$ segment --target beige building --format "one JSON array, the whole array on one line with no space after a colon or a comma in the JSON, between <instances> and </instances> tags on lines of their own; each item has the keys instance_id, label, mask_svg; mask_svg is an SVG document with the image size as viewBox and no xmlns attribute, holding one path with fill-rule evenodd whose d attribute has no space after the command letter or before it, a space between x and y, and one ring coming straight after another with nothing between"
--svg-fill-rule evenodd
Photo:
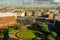
<instances>
[{"instance_id":1,"label":"beige building","mask_svg":"<svg viewBox=\"0 0 60 40\"><path fill-rule=\"evenodd\" d=\"M32 15L32 12L26 12L26 16L29 17L33 16Z\"/></svg>"},{"instance_id":2,"label":"beige building","mask_svg":"<svg viewBox=\"0 0 60 40\"><path fill-rule=\"evenodd\" d=\"M34 16L42 16L41 12L37 11L35 11Z\"/></svg>"},{"instance_id":3,"label":"beige building","mask_svg":"<svg viewBox=\"0 0 60 40\"><path fill-rule=\"evenodd\" d=\"M18 15L16 16L24 17L25 16L25 12L20 12L16 14Z\"/></svg>"},{"instance_id":4,"label":"beige building","mask_svg":"<svg viewBox=\"0 0 60 40\"><path fill-rule=\"evenodd\" d=\"M7 27L8 26L13 26L17 24L16 20L17 16L16 13L6 12L2 13L1 11L0 14L0 29L3 28Z\"/></svg>"},{"instance_id":5,"label":"beige building","mask_svg":"<svg viewBox=\"0 0 60 40\"><path fill-rule=\"evenodd\" d=\"M53 14L48 14L48 18L50 19L53 19Z\"/></svg>"}]
</instances>

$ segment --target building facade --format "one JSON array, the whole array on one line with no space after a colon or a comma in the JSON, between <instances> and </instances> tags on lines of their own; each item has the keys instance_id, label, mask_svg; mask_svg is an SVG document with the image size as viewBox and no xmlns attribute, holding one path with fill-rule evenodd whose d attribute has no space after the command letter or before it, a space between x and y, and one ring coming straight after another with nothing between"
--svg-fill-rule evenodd
<instances>
[{"instance_id":1,"label":"building facade","mask_svg":"<svg viewBox=\"0 0 60 40\"><path fill-rule=\"evenodd\" d=\"M16 21L17 17L16 13L6 12L0 12L0 28L4 28L8 26L12 26L16 25L17 22Z\"/></svg>"},{"instance_id":2,"label":"building facade","mask_svg":"<svg viewBox=\"0 0 60 40\"><path fill-rule=\"evenodd\" d=\"M34 16L42 16L41 12L37 11L34 13Z\"/></svg>"}]
</instances>

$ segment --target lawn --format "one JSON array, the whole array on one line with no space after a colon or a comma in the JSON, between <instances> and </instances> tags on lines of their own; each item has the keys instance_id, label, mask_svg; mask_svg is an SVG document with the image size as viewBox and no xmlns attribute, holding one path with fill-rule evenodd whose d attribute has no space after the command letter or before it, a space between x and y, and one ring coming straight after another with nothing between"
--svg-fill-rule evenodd
<instances>
[{"instance_id":1,"label":"lawn","mask_svg":"<svg viewBox=\"0 0 60 40\"><path fill-rule=\"evenodd\" d=\"M15 28L9 28L9 34L16 32L17 31L13 29Z\"/></svg>"},{"instance_id":2,"label":"lawn","mask_svg":"<svg viewBox=\"0 0 60 40\"><path fill-rule=\"evenodd\" d=\"M9 29L9 33L13 33L22 28L23 24L19 24L13 27L7 28Z\"/></svg>"},{"instance_id":3,"label":"lawn","mask_svg":"<svg viewBox=\"0 0 60 40\"><path fill-rule=\"evenodd\" d=\"M33 32L29 31L25 31L17 33L17 37L25 39L35 38L36 36Z\"/></svg>"}]
</instances>

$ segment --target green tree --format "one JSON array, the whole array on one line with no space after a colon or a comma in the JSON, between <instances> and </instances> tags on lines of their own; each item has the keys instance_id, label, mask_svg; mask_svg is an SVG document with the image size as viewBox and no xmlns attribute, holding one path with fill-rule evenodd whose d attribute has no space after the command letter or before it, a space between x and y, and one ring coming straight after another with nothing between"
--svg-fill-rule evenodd
<instances>
[{"instance_id":1,"label":"green tree","mask_svg":"<svg viewBox=\"0 0 60 40\"><path fill-rule=\"evenodd\" d=\"M41 26L41 30L47 32L49 31L48 27L49 26L45 24Z\"/></svg>"},{"instance_id":2,"label":"green tree","mask_svg":"<svg viewBox=\"0 0 60 40\"><path fill-rule=\"evenodd\" d=\"M56 37L57 35L57 33L55 32L51 32L51 36L53 37Z\"/></svg>"},{"instance_id":3,"label":"green tree","mask_svg":"<svg viewBox=\"0 0 60 40\"><path fill-rule=\"evenodd\" d=\"M4 30L4 36L3 40L9 40L9 29L7 28L5 29Z\"/></svg>"},{"instance_id":4,"label":"green tree","mask_svg":"<svg viewBox=\"0 0 60 40\"><path fill-rule=\"evenodd\" d=\"M5 36L3 34L4 30L0 30L0 36Z\"/></svg>"},{"instance_id":5,"label":"green tree","mask_svg":"<svg viewBox=\"0 0 60 40\"><path fill-rule=\"evenodd\" d=\"M50 35L48 35L47 38L47 40L57 40L54 38Z\"/></svg>"},{"instance_id":6,"label":"green tree","mask_svg":"<svg viewBox=\"0 0 60 40\"><path fill-rule=\"evenodd\" d=\"M15 26L14 29L16 30L20 29L23 25L24 24L19 24Z\"/></svg>"},{"instance_id":7,"label":"green tree","mask_svg":"<svg viewBox=\"0 0 60 40\"><path fill-rule=\"evenodd\" d=\"M43 22L38 21L36 24L40 26L38 27L44 32L49 32L49 30L48 25Z\"/></svg>"}]
</instances>

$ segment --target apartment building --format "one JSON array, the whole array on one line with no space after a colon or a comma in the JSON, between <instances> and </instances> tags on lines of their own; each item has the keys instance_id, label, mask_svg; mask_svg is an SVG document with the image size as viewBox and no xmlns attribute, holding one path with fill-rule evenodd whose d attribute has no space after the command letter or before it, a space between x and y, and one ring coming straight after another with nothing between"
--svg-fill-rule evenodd
<instances>
[{"instance_id":1,"label":"apartment building","mask_svg":"<svg viewBox=\"0 0 60 40\"><path fill-rule=\"evenodd\" d=\"M6 28L8 26L13 26L17 24L16 20L17 18L17 17L16 13L8 12L0 12L0 30L2 28Z\"/></svg>"},{"instance_id":2,"label":"apartment building","mask_svg":"<svg viewBox=\"0 0 60 40\"><path fill-rule=\"evenodd\" d=\"M27 17L31 17L32 16L32 12L27 12L25 14Z\"/></svg>"},{"instance_id":3,"label":"apartment building","mask_svg":"<svg viewBox=\"0 0 60 40\"><path fill-rule=\"evenodd\" d=\"M48 10L50 11L46 14L48 14L48 18L51 19L53 19L53 16L58 16L56 15L60 12L57 10Z\"/></svg>"},{"instance_id":4,"label":"apartment building","mask_svg":"<svg viewBox=\"0 0 60 40\"><path fill-rule=\"evenodd\" d=\"M49 19L53 19L53 14L49 14L48 17Z\"/></svg>"},{"instance_id":5,"label":"apartment building","mask_svg":"<svg viewBox=\"0 0 60 40\"><path fill-rule=\"evenodd\" d=\"M25 12L20 12L16 14L18 15L16 16L24 17L25 16Z\"/></svg>"},{"instance_id":6,"label":"apartment building","mask_svg":"<svg viewBox=\"0 0 60 40\"><path fill-rule=\"evenodd\" d=\"M42 16L41 12L37 11L34 13L34 16Z\"/></svg>"}]
</instances>

